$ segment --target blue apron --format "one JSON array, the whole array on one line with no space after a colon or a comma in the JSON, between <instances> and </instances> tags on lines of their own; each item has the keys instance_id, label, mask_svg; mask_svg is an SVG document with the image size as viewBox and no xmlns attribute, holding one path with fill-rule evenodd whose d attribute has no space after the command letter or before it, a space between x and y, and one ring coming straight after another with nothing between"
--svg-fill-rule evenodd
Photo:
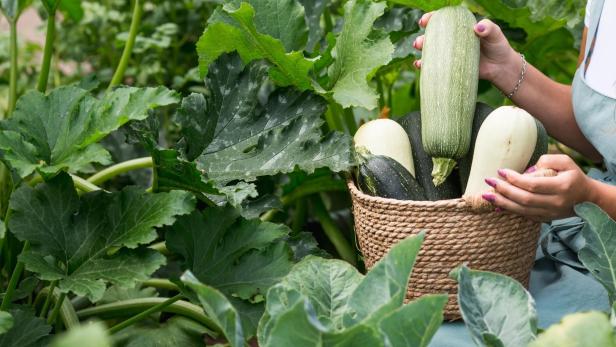
<instances>
[{"instance_id":1,"label":"blue apron","mask_svg":"<svg viewBox=\"0 0 616 347\"><path fill-rule=\"evenodd\" d=\"M550 325L558 322L565 314L590 310L599 310L608 312L610 307L605 289L593 278L578 260L577 253L585 244L580 232L584 223L579 217L572 217L543 224L535 262L530 279L530 291L536 303L540 328L546 328ZM592 55L592 48L601 16L604 0L593 0L591 12L591 21L589 29L584 61L578 69L574 78L572 90L573 105L576 121L582 132L602 155L608 170L604 172L593 169L587 174L593 178L616 186L616 100L594 90L586 84L585 75L586 60ZM469 334L462 322L445 323L437 332L429 346L434 347L457 347L474 346Z\"/></svg>"}]
</instances>

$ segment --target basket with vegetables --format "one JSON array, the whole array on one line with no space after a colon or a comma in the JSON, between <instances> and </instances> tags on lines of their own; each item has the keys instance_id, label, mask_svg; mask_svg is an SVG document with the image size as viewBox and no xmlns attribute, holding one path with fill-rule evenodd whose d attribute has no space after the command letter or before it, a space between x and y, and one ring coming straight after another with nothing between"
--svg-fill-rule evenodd
<instances>
[{"instance_id":1,"label":"basket with vegetables","mask_svg":"<svg viewBox=\"0 0 616 347\"><path fill-rule=\"evenodd\" d=\"M527 287L539 233L539 224L518 215L496 211L480 197L489 189L483 180L495 176L499 168L507 168L521 172L547 151L547 136L543 125L522 109L506 105L495 110L484 104L476 102L479 58L479 42L473 32L474 16L465 7L445 7L434 14L427 28L422 60L421 89L421 112L414 112L399 120L379 119L364 124L353 137L360 161L354 179L348 182L353 202L356 234L367 268L371 267L399 240L425 230L425 241L414 268L407 294L408 300L430 293L449 293L449 301L445 311L445 318L451 320L460 318L456 299L457 283L448 276L451 270L463 263L468 263L472 268L502 273L516 279ZM540 171L533 175L550 175L554 172Z\"/></svg>"}]
</instances>

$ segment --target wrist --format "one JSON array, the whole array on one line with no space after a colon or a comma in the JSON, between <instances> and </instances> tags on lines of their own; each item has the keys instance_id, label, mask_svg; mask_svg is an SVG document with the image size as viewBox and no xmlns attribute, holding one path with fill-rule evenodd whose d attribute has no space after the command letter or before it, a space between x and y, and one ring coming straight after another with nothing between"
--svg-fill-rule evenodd
<instances>
[{"instance_id":1,"label":"wrist","mask_svg":"<svg viewBox=\"0 0 616 347\"><path fill-rule=\"evenodd\" d=\"M603 189L602 182L593 179L589 177L586 177L587 183L587 190L586 188L587 193L585 199L580 202L585 202L585 201L593 203L597 205L601 206L602 202L602 196L601 192Z\"/></svg>"},{"instance_id":2,"label":"wrist","mask_svg":"<svg viewBox=\"0 0 616 347\"><path fill-rule=\"evenodd\" d=\"M493 72L488 76L488 80L504 93L510 93L515 87L520 78L520 75L522 70L523 62L519 54L515 50L511 48L502 63L496 64Z\"/></svg>"}]
</instances>

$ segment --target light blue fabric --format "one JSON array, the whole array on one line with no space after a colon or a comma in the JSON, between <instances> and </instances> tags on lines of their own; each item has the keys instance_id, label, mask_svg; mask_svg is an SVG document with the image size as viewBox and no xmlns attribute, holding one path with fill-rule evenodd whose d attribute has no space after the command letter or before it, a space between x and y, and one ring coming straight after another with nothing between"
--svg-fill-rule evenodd
<instances>
[{"instance_id":1,"label":"light blue fabric","mask_svg":"<svg viewBox=\"0 0 616 347\"><path fill-rule=\"evenodd\" d=\"M543 225L535 263L531 274L529 291L535 299L540 329L560 321L563 316L570 313L591 310L609 311L607 294L604 288L589 275L577 258L577 252L585 244L580 232L584 223L578 216L551 222ZM595 36L603 6L604 0L593 0L585 60L576 73L572 90L574 110L577 122L584 134L603 156L608 171L591 170L588 175L595 179L611 184L616 185L616 101L595 91L587 85L584 79L586 60L591 54L592 40ZM475 346L463 322L447 322L439 329L431 342L429 347L458 347Z\"/></svg>"}]
</instances>

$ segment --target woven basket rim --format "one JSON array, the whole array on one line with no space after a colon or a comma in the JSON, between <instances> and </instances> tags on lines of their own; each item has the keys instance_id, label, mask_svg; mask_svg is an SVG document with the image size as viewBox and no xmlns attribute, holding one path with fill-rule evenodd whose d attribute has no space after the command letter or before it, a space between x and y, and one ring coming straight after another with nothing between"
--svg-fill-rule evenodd
<instances>
[{"instance_id":1,"label":"woven basket rim","mask_svg":"<svg viewBox=\"0 0 616 347\"><path fill-rule=\"evenodd\" d=\"M411 207L429 207L433 208L437 207L446 208L456 208L462 210L469 211L473 210L463 198L433 201L400 200L368 195L360 191L354 183L353 179L349 178L347 181L347 185L352 195L362 200L380 204L397 205L404 207L404 206Z\"/></svg>"}]
</instances>

